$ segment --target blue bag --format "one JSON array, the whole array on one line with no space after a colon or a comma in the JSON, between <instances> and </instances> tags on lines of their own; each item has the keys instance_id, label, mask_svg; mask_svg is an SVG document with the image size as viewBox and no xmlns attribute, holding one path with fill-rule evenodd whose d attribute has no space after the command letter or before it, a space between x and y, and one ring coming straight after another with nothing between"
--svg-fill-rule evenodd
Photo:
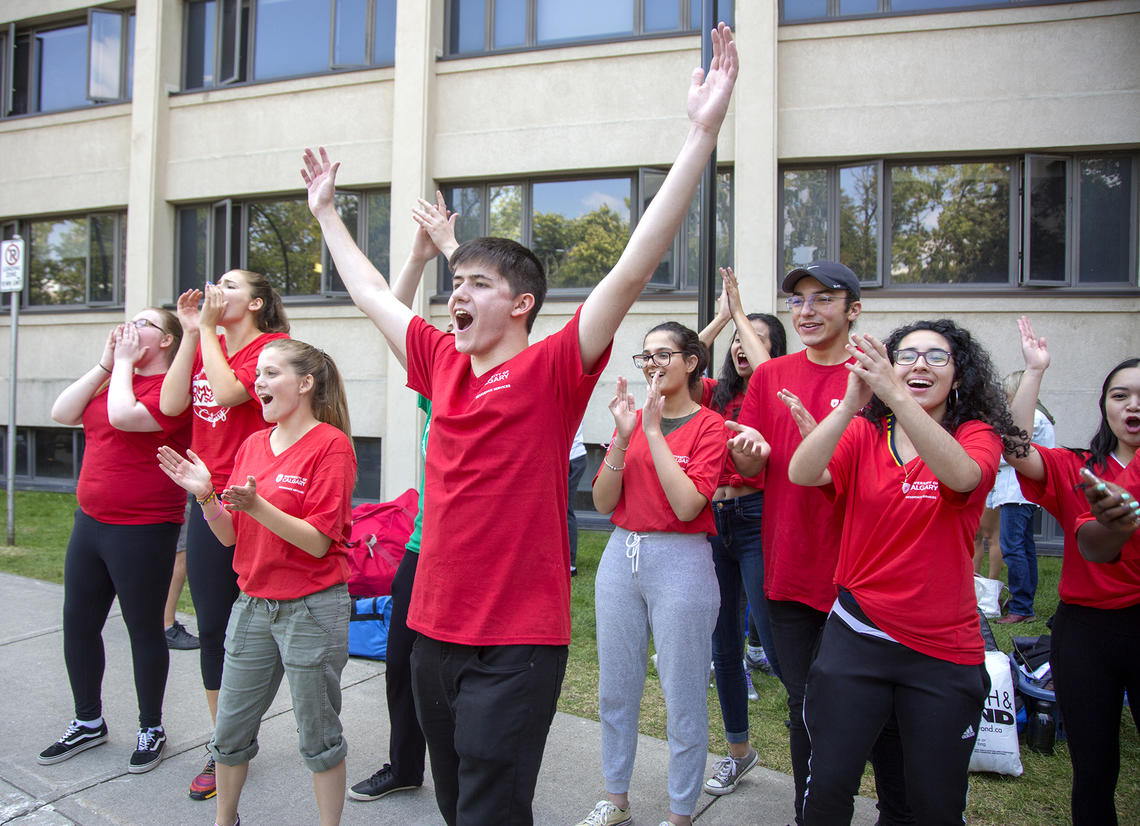
<instances>
[{"instance_id":1,"label":"blue bag","mask_svg":"<svg viewBox=\"0 0 1140 826\"><path fill-rule=\"evenodd\" d=\"M354 599L350 618L348 651L349 655L379 660L385 660L392 612L391 596L376 597Z\"/></svg>"}]
</instances>

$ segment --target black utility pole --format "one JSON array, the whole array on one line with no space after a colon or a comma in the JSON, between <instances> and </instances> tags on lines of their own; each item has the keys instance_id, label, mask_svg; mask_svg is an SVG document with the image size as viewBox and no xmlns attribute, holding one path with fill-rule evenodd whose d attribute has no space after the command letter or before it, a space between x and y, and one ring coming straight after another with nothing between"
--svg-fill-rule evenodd
<instances>
[{"instance_id":1,"label":"black utility pole","mask_svg":"<svg viewBox=\"0 0 1140 826\"><path fill-rule=\"evenodd\" d=\"M716 251L717 156L715 146L702 176L701 185L698 260L698 330L703 328L711 322L716 312L715 277ZM712 42L710 32L718 23L718 0L701 0L701 41L702 51L701 62L707 77L712 57ZM714 363L710 347L710 366Z\"/></svg>"}]
</instances>

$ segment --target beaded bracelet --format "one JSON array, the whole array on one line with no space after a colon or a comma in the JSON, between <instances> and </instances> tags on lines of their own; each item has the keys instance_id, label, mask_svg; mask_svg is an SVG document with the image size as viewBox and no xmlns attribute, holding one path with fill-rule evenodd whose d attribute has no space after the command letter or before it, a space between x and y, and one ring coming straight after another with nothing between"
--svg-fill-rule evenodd
<instances>
[{"instance_id":1,"label":"beaded bracelet","mask_svg":"<svg viewBox=\"0 0 1140 826\"><path fill-rule=\"evenodd\" d=\"M216 489L211 489L210 493L206 497L199 499L196 496L196 500L199 505L203 507L211 501L217 499Z\"/></svg>"},{"instance_id":2,"label":"beaded bracelet","mask_svg":"<svg viewBox=\"0 0 1140 826\"><path fill-rule=\"evenodd\" d=\"M617 472L621 471L625 469L625 465L620 466L620 467L609 464L608 457L603 459L603 461L606 466L613 471Z\"/></svg>"}]
</instances>

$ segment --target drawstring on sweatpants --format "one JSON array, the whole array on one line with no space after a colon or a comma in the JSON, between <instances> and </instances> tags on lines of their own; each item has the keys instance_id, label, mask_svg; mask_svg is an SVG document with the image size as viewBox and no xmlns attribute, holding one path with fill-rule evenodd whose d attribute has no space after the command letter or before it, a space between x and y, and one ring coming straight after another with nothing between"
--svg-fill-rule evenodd
<instances>
[{"instance_id":1,"label":"drawstring on sweatpants","mask_svg":"<svg viewBox=\"0 0 1140 826\"><path fill-rule=\"evenodd\" d=\"M639 549L642 537L637 532L630 532L626 539L626 557L631 560L631 574L638 574L639 558Z\"/></svg>"}]
</instances>

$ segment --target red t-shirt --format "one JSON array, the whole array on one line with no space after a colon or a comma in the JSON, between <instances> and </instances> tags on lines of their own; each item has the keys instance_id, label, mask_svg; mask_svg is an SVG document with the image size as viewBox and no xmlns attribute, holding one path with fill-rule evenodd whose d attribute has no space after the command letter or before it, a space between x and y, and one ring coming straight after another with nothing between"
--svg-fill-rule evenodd
<instances>
[{"instance_id":1,"label":"red t-shirt","mask_svg":"<svg viewBox=\"0 0 1140 826\"><path fill-rule=\"evenodd\" d=\"M1087 455L1078 455L1065 448L1047 448L1035 445L1045 465L1045 479L1036 482L1018 474L1024 496L1042 507L1057 519L1063 531L1064 543L1062 570L1059 586L1060 597L1066 603L1104 609L1120 609L1140 603L1140 554L1127 552L1129 545L1138 545L1135 536L1123 549L1121 559L1114 563L1093 563L1084 558L1078 547L1076 537L1077 528L1086 521L1092 520L1087 499L1082 491L1073 488L1080 480L1079 471L1087 460ZM1101 479L1123 485L1136 495L1140 495L1136 470L1140 464L1133 460L1125 470L1114 457L1110 456L1104 469L1096 473Z\"/></svg>"},{"instance_id":2,"label":"red t-shirt","mask_svg":"<svg viewBox=\"0 0 1140 826\"><path fill-rule=\"evenodd\" d=\"M971 493L958 493L942 485L919 456L903 467L895 454L889 421L881 434L869 420L858 416L847 427L829 464L833 482L820 491L834 500L844 519L835 583L849 590L874 624L901 644L926 655L959 664L981 664L984 659L973 581L973 540L1000 461L1001 441L990 425L971 420L958 427L954 437L981 469L981 480Z\"/></svg>"},{"instance_id":3,"label":"red t-shirt","mask_svg":"<svg viewBox=\"0 0 1140 826\"><path fill-rule=\"evenodd\" d=\"M611 518L613 524L633 532L716 533L711 504L707 503L698 516L689 522L678 519L669 503L656 470L647 440L642 429L642 411L639 410L627 450L623 455L625 467L620 497ZM727 444L723 434L723 419L712 410L702 407L690 420L664 437L677 463L681 466L700 494L711 500L724 459Z\"/></svg>"},{"instance_id":4,"label":"red t-shirt","mask_svg":"<svg viewBox=\"0 0 1140 826\"><path fill-rule=\"evenodd\" d=\"M241 591L251 596L268 599L296 599L348 581L347 547L351 524L351 500L357 465L350 437L331 425L322 422L277 456L270 447L270 427L250 435L238 450L229 485L246 485L248 476L255 477L257 493L283 512L302 519L333 540L326 555L320 559L285 541L244 512L233 512L236 541L233 564Z\"/></svg>"},{"instance_id":5,"label":"red t-shirt","mask_svg":"<svg viewBox=\"0 0 1140 826\"><path fill-rule=\"evenodd\" d=\"M609 353L609 347L589 372L583 372L578 336L579 311L564 328L479 377L472 372L470 356L456 351L453 337L414 317L406 335L408 386L432 401L431 434L427 448L421 554L409 609L408 626L437 640L468 645L540 644L565 646L570 640L569 546L566 526L568 458L572 440Z\"/></svg>"},{"instance_id":6,"label":"red t-shirt","mask_svg":"<svg viewBox=\"0 0 1140 826\"><path fill-rule=\"evenodd\" d=\"M745 393L738 394L730 400L723 411L718 411L712 407L713 394L718 383L715 379L701 376L702 390L701 404L722 416L724 421L739 421L739 416L745 397ZM752 477L743 477L737 470L729 452L726 450L722 469L717 483L718 487L729 485L739 487L746 485L761 491L764 486L764 470ZM726 444L728 439L737 434L725 428L723 433Z\"/></svg>"},{"instance_id":7,"label":"red t-shirt","mask_svg":"<svg viewBox=\"0 0 1140 826\"><path fill-rule=\"evenodd\" d=\"M802 439L790 411L776 395L784 387L799 397L808 412L821 422L845 395L848 372L844 364L827 366L813 364L803 351L764 362L753 371L738 422L756 428L772 446L765 477L762 534L765 568L765 592L771 599L801 602L821 611L829 611L837 595L833 582L841 532L841 515L819 488L798 486L789 481L787 470L791 458Z\"/></svg>"},{"instance_id":8,"label":"red t-shirt","mask_svg":"<svg viewBox=\"0 0 1140 826\"><path fill-rule=\"evenodd\" d=\"M152 524L170 522L182 524L187 494L161 470L155 457L159 446L167 445L184 455L191 433L189 410L173 417L162 414L159 405L163 375L141 376L136 374L132 379L136 399L144 405L162 429L150 432L131 432L119 430L110 424L107 409L107 389L102 390L94 396L83 411L82 420L85 437L85 448L77 489L78 506L90 517L109 524Z\"/></svg>"},{"instance_id":9,"label":"red t-shirt","mask_svg":"<svg viewBox=\"0 0 1140 826\"><path fill-rule=\"evenodd\" d=\"M230 477L237 449L249 435L268 426L262 415L262 407L253 390L257 362L260 352L269 341L290 337L285 333L263 333L232 356L227 355L225 335L219 337L222 350L233 373L250 394L248 400L234 407L222 407L217 404L204 369L200 346L196 353L192 369L191 392L194 418L192 448L211 471L214 487L220 490Z\"/></svg>"}]
</instances>

